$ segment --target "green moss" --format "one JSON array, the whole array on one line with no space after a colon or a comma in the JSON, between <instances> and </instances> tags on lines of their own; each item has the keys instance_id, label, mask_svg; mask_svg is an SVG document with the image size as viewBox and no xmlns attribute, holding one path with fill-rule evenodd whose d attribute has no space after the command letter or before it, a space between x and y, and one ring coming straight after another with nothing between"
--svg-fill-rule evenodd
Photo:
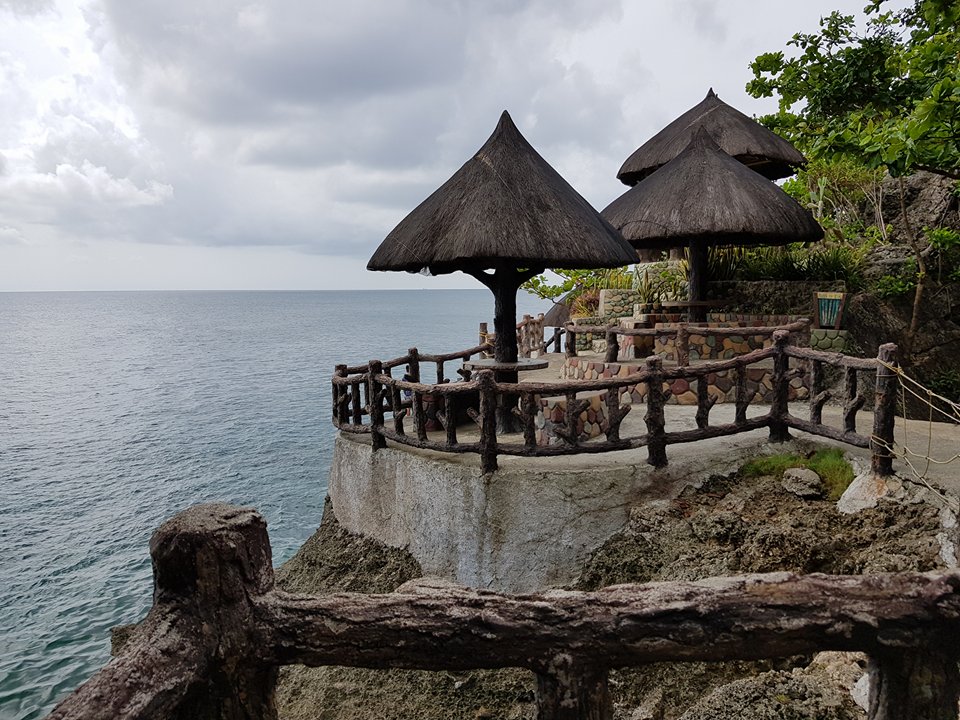
<instances>
[{"instance_id":1,"label":"green moss","mask_svg":"<svg viewBox=\"0 0 960 720\"><path fill-rule=\"evenodd\" d=\"M838 500L854 478L853 468L845 458L842 450L838 448L831 448L818 451L810 458L806 462L805 466L817 473L828 488L828 495L830 500Z\"/></svg>"},{"instance_id":2,"label":"green moss","mask_svg":"<svg viewBox=\"0 0 960 720\"><path fill-rule=\"evenodd\" d=\"M830 500L838 500L854 478L853 468L845 458L842 450L838 448L821 449L808 458L793 454L783 454L760 457L749 461L740 468L740 477L751 478L765 476L781 478L785 470L792 468L808 468L817 473L827 487Z\"/></svg>"},{"instance_id":3,"label":"green moss","mask_svg":"<svg viewBox=\"0 0 960 720\"><path fill-rule=\"evenodd\" d=\"M786 469L798 467L805 467L805 459L799 455L789 454L782 454L760 457L749 461L740 468L740 473L742 477L752 478L764 476L772 476L780 479Z\"/></svg>"}]
</instances>

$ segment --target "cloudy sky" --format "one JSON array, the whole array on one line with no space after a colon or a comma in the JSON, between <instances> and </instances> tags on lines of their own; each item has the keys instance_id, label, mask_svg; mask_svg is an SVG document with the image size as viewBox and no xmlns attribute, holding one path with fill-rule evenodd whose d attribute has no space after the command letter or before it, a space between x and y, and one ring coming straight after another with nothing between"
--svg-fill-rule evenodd
<instances>
[{"instance_id":1,"label":"cloudy sky","mask_svg":"<svg viewBox=\"0 0 960 720\"><path fill-rule=\"evenodd\" d=\"M818 18L834 9L857 13L865 0L359 0L71 0L0 0L0 291L114 289L338 289L372 287L475 287L475 281L461 274L439 278L365 272L366 259L392 227L481 147L505 108L534 147L594 205L601 208L625 189L614 177L625 157L675 116L700 101L710 86L725 100L748 114L768 113L774 105L747 97L748 62L760 52L782 48L792 32L816 29Z\"/></svg>"}]
</instances>

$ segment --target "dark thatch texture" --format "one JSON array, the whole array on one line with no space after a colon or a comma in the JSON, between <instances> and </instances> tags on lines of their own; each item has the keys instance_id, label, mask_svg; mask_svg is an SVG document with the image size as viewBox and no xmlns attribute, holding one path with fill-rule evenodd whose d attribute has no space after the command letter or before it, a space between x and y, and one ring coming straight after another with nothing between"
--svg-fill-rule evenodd
<instances>
[{"instance_id":1,"label":"dark thatch texture","mask_svg":"<svg viewBox=\"0 0 960 720\"><path fill-rule=\"evenodd\" d=\"M543 327L562 327L567 323L571 321L571 306L573 301L568 294L555 303L544 316Z\"/></svg>"},{"instance_id":2,"label":"dark thatch texture","mask_svg":"<svg viewBox=\"0 0 960 720\"><path fill-rule=\"evenodd\" d=\"M701 128L685 150L655 173L613 201L602 213L636 248L667 248L685 245L692 240L703 241L709 245L774 245L821 240L824 231L810 213L773 183L738 162L720 149L707 131Z\"/></svg>"},{"instance_id":3,"label":"dark thatch texture","mask_svg":"<svg viewBox=\"0 0 960 720\"><path fill-rule=\"evenodd\" d=\"M617 176L625 185L634 185L677 156L687 145L700 128L706 128L723 151L770 180L793 175L795 168L805 164L804 156L788 142L739 111L720 100L711 88L704 100L677 118L635 151L623 164Z\"/></svg>"},{"instance_id":4,"label":"dark thatch texture","mask_svg":"<svg viewBox=\"0 0 960 720\"><path fill-rule=\"evenodd\" d=\"M636 262L636 253L608 223L526 141L505 111L495 130L484 146L435 192L403 219L381 244L368 263L368 270L420 271L426 267L432 274L500 268L601 268L622 266Z\"/></svg>"}]
</instances>

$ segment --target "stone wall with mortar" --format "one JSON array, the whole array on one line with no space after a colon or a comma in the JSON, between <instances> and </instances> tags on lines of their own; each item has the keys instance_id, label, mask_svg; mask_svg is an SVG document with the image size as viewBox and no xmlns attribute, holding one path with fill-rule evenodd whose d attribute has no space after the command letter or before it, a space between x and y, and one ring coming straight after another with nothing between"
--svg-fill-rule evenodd
<instances>
[{"instance_id":1,"label":"stone wall with mortar","mask_svg":"<svg viewBox=\"0 0 960 720\"><path fill-rule=\"evenodd\" d=\"M608 289L600 289L599 300L599 315L610 317L629 317L633 315L635 305L640 302L640 296L638 291L630 289Z\"/></svg>"},{"instance_id":2,"label":"stone wall with mortar","mask_svg":"<svg viewBox=\"0 0 960 720\"><path fill-rule=\"evenodd\" d=\"M849 332L845 330L821 329L811 329L810 346L812 349L830 352L846 352L849 347Z\"/></svg>"},{"instance_id":3,"label":"stone wall with mortar","mask_svg":"<svg viewBox=\"0 0 960 720\"><path fill-rule=\"evenodd\" d=\"M581 357L566 358L560 372L561 379L582 379L589 380L605 378L622 377L642 371L644 366L637 363L609 363ZM755 395L754 402L767 403L772 389L772 362L754 364L746 368L747 392ZM705 376L709 394L717 396L719 403L735 403L736 393L733 371L723 371ZM664 391L668 393L667 404L693 405L697 403L697 380L679 379L664 383ZM801 376L792 378L790 382L789 401L804 400L809 397L809 372ZM646 383L628 386L621 391L621 404L645 402L647 393Z\"/></svg>"}]
</instances>

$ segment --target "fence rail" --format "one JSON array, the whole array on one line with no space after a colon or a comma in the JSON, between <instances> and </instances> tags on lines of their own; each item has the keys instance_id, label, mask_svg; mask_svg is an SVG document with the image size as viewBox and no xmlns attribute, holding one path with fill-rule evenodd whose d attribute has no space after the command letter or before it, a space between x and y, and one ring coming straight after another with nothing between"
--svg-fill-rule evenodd
<instances>
[{"instance_id":1,"label":"fence rail","mask_svg":"<svg viewBox=\"0 0 960 720\"><path fill-rule=\"evenodd\" d=\"M434 583L381 596L345 593L314 597L287 594L275 589L266 524L255 510L224 505L202 505L188 509L161 525L149 543L154 569L154 605L119 655L56 707L48 720L138 720L189 717L199 720L243 720L278 717L274 699L279 666L293 664L436 670L517 667L531 669L537 678L536 701L540 720L610 720L613 710L607 680L609 670L654 662L752 660L835 650L867 652L872 662L868 719L956 720L960 653L960 572L865 576L796 575L785 573L618 586L596 592L555 592L521 597Z\"/></svg>"},{"instance_id":2,"label":"fence rail","mask_svg":"<svg viewBox=\"0 0 960 720\"><path fill-rule=\"evenodd\" d=\"M872 450L872 469L880 475L891 474L897 376L884 366L896 363L896 345L882 345L877 359L865 359L789 345L791 334L802 330L806 323L797 323L781 328L722 328L718 330L769 332L774 344L731 359L665 369L659 356L648 357L639 372L607 379L511 383L497 382L493 371L463 372L464 382L428 384L420 383L419 361L464 358L483 350L485 346L441 356L421 355L413 348L405 356L386 362L372 361L366 366L338 366L333 381L333 424L343 432L371 434L374 451L386 446L387 442L443 452L480 454L482 472L496 471L498 455L553 456L648 448L647 463L659 468L667 464L666 446L768 428L772 442L788 440L791 428ZM664 412L670 380L697 380L697 429L668 432ZM710 426L709 415L718 398L709 394L705 377L715 373L733 371L735 387L735 422ZM748 419L747 411L755 397L747 387L747 367L773 358L771 401L768 412ZM823 406L833 396L823 388L823 365L841 367L846 375L842 429L822 423ZM563 396L566 401L564 424L554 430L562 441L554 446L537 443L537 418L542 397ZM590 402L577 394L590 391L604 391L606 422L603 439L580 441L577 420ZM646 387L645 430L642 434L623 436L621 423L634 406L621 403L621 394L639 385ZM809 419L792 416L788 403L791 379L808 371L812 381ZM859 376L863 372L876 373L874 422L869 435L858 433L855 418L866 402ZM519 419L522 443L514 435L497 433L496 410L507 404ZM473 421L479 428L479 439L469 442L460 442L458 424ZM427 427L426 403L433 404L435 418L443 428L443 437L430 437ZM407 380L393 378L388 369L407 364ZM800 361L800 366L790 368L790 358ZM408 432L407 417L412 421L412 432Z\"/></svg>"}]
</instances>

